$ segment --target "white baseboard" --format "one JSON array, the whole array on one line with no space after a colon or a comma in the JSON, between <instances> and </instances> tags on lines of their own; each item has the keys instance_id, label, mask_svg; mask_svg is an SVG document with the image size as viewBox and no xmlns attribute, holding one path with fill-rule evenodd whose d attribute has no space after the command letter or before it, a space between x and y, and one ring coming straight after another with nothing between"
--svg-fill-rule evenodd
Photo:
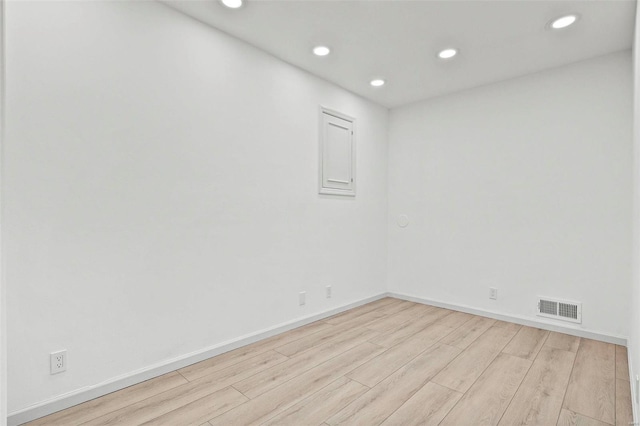
<instances>
[{"instance_id":1,"label":"white baseboard","mask_svg":"<svg viewBox=\"0 0 640 426\"><path fill-rule=\"evenodd\" d=\"M549 320L506 314L460 305L443 302L405 294L394 292L388 292L388 296L400 299L444 308L505 321L546 330L559 332L571 335L605 342L624 346L627 347L627 338L598 332L590 331L569 325L558 324Z\"/></svg>"},{"instance_id":2,"label":"white baseboard","mask_svg":"<svg viewBox=\"0 0 640 426\"><path fill-rule=\"evenodd\" d=\"M339 307L284 323L224 342L187 354L146 367L142 369L113 378L104 382L89 386L52 398L18 411L8 414L8 426L16 426L107 394L170 372L218 355L238 348L325 318L355 307L386 297L388 293L382 293L377 295L346 304Z\"/></svg>"}]
</instances>

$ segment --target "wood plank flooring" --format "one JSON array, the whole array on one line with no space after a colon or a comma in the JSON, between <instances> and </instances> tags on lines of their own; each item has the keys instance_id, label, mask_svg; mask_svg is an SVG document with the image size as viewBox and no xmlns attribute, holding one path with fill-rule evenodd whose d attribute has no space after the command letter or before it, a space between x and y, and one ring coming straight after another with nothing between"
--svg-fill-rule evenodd
<instances>
[{"instance_id":1,"label":"wood plank flooring","mask_svg":"<svg viewBox=\"0 0 640 426\"><path fill-rule=\"evenodd\" d=\"M630 387L626 348L610 344L391 298L385 298L232 351L28 423L32 425L168 425L172 426L283 425L444 425L456 426L497 425L628 425L632 421Z\"/></svg>"}]
</instances>

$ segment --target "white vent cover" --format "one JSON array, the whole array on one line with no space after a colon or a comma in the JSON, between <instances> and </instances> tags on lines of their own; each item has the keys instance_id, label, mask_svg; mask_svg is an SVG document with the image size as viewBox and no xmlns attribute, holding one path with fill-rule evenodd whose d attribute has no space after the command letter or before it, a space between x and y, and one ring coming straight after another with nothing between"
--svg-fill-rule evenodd
<instances>
[{"instance_id":1,"label":"white vent cover","mask_svg":"<svg viewBox=\"0 0 640 426\"><path fill-rule=\"evenodd\" d=\"M581 303L543 297L538 297L537 315L539 316L577 323L582 323L582 305Z\"/></svg>"}]
</instances>

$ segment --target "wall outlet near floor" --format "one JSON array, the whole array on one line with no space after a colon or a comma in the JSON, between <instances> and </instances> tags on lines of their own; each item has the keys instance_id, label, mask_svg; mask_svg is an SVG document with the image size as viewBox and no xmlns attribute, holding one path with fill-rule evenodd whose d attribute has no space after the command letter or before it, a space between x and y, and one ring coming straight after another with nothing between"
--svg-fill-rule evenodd
<instances>
[{"instance_id":1,"label":"wall outlet near floor","mask_svg":"<svg viewBox=\"0 0 640 426\"><path fill-rule=\"evenodd\" d=\"M333 286L329 285L327 286L326 287L326 298L331 298L332 296L332 287Z\"/></svg>"},{"instance_id":2,"label":"wall outlet near floor","mask_svg":"<svg viewBox=\"0 0 640 426\"><path fill-rule=\"evenodd\" d=\"M636 381L636 387L635 391L636 403L640 403L640 375L636 375L635 379Z\"/></svg>"},{"instance_id":3,"label":"wall outlet near floor","mask_svg":"<svg viewBox=\"0 0 640 426\"><path fill-rule=\"evenodd\" d=\"M496 288L489 288L490 292L489 293L489 298L495 300L497 300L498 294L498 289Z\"/></svg>"},{"instance_id":4,"label":"wall outlet near floor","mask_svg":"<svg viewBox=\"0 0 640 426\"><path fill-rule=\"evenodd\" d=\"M60 373L66 371L67 367L67 351L65 350L50 353L50 373L51 375Z\"/></svg>"},{"instance_id":5,"label":"wall outlet near floor","mask_svg":"<svg viewBox=\"0 0 640 426\"><path fill-rule=\"evenodd\" d=\"M299 305L301 306L306 304L306 292L300 292L299 295Z\"/></svg>"}]
</instances>

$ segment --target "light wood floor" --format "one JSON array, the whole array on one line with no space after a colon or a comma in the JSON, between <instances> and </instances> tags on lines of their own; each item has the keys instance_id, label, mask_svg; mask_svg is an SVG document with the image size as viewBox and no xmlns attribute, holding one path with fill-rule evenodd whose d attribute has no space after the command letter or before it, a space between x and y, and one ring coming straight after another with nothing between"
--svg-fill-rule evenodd
<instances>
[{"instance_id":1,"label":"light wood floor","mask_svg":"<svg viewBox=\"0 0 640 426\"><path fill-rule=\"evenodd\" d=\"M326 319L221 355L40 419L29 425L250 425L437 425L627 425L632 422L629 378L626 351L624 347L390 298L385 298Z\"/></svg>"}]
</instances>

